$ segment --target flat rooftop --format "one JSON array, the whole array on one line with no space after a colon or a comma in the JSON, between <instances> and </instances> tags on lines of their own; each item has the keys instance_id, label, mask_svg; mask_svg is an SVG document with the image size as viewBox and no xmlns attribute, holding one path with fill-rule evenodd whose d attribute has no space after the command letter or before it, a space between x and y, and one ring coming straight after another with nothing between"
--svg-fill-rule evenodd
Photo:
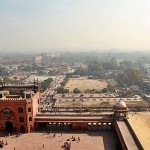
<instances>
[{"instance_id":1,"label":"flat rooftop","mask_svg":"<svg viewBox=\"0 0 150 150\"><path fill-rule=\"evenodd\" d=\"M60 94L55 95L56 101L55 106L59 107L68 106L101 106L114 106L116 102L120 100L120 97L115 93L110 94L106 93L102 93L100 94L82 94L85 95L81 97L81 94L66 94L64 97ZM121 97L122 100L126 103L128 107L143 106L147 106L149 105L148 101L144 100L143 98L138 95L133 95L135 96L127 97Z\"/></svg>"},{"instance_id":2,"label":"flat rooftop","mask_svg":"<svg viewBox=\"0 0 150 150\"><path fill-rule=\"evenodd\" d=\"M121 132L123 138L128 149L133 150L139 150L139 149L134 140L130 132L129 131L129 130L124 121L117 121L117 123Z\"/></svg>"},{"instance_id":3,"label":"flat rooftop","mask_svg":"<svg viewBox=\"0 0 150 150\"><path fill-rule=\"evenodd\" d=\"M56 133L56 137L55 138L53 137L54 133L51 133L51 135L48 133L32 133L24 134L18 137L13 136L7 137L0 137L0 140L3 140L5 143L7 139L8 145L4 146L3 150L13 150L14 148L17 150L37 150L41 149L48 150L52 149L53 150L59 150L63 149L60 147L66 142L70 143L71 141L71 150L114 150L116 149L115 145L116 143L116 139L114 134L112 131L102 132L97 132L92 131L84 132L79 132L73 131L69 133L62 133L62 135L61 137L61 133ZM76 138L76 139L80 138L80 142L78 141L72 141L71 138L72 136ZM43 149L43 145L44 143L44 147ZM69 139L69 141L66 140Z\"/></svg>"},{"instance_id":4,"label":"flat rooftop","mask_svg":"<svg viewBox=\"0 0 150 150\"><path fill-rule=\"evenodd\" d=\"M61 116L57 115L58 116L50 115L42 115L38 116L38 115L34 118L54 118L61 119L59 118L70 119L96 119L109 118L113 118L109 115L99 116L83 116L71 115L73 116L69 115L67 116L66 114L65 116L59 115Z\"/></svg>"},{"instance_id":5,"label":"flat rooftop","mask_svg":"<svg viewBox=\"0 0 150 150\"><path fill-rule=\"evenodd\" d=\"M74 122L88 122L86 123L92 122L90 123L94 122L98 122L96 123L101 122L113 122L113 118L112 117L108 115L109 116L98 116L100 117L94 116L89 117L85 116L36 116L35 118L35 122L60 122L58 123L63 122L71 122L69 123Z\"/></svg>"},{"instance_id":6,"label":"flat rooftop","mask_svg":"<svg viewBox=\"0 0 150 150\"><path fill-rule=\"evenodd\" d=\"M129 120L128 120L132 127L134 131L142 145L144 149L145 150L149 150L150 148L150 112L141 112L131 113L130 111L129 116Z\"/></svg>"}]
</instances>

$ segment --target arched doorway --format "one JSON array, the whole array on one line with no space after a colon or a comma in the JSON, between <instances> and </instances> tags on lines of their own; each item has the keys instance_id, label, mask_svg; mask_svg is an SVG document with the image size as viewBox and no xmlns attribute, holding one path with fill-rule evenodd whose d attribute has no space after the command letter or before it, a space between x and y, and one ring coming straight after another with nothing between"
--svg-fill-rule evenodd
<instances>
[{"instance_id":1,"label":"arched doorway","mask_svg":"<svg viewBox=\"0 0 150 150\"><path fill-rule=\"evenodd\" d=\"M45 122L39 122L37 125L38 129L41 130L45 129L46 131L47 127L47 123Z\"/></svg>"},{"instance_id":2,"label":"arched doorway","mask_svg":"<svg viewBox=\"0 0 150 150\"><path fill-rule=\"evenodd\" d=\"M25 127L24 126L20 126L20 132L23 133L25 132Z\"/></svg>"},{"instance_id":3,"label":"arched doorway","mask_svg":"<svg viewBox=\"0 0 150 150\"><path fill-rule=\"evenodd\" d=\"M38 129L42 129L43 125L40 121L38 124Z\"/></svg>"},{"instance_id":4,"label":"arched doorway","mask_svg":"<svg viewBox=\"0 0 150 150\"><path fill-rule=\"evenodd\" d=\"M9 121L8 120L5 124L5 130L8 131L12 132L14 130L13 127L13 123Z\"/></svg>"}]
</instances>

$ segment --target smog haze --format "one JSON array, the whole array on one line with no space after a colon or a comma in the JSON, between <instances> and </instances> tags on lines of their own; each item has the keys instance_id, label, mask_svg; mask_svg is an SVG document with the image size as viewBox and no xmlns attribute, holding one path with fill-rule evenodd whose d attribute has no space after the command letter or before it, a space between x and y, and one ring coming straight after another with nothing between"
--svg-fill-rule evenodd
<instances>
[{"instance_id":1,"label":"smog haze","mask_svg":"<svg viewBox=\"0 0 150 150\"><path fill-rule=\"evenodd\" d=\"M150 49L150 37L149 39L150 31L150 11L149 7L150 5L150 1L146 0L126 0L122 1L116 0L74 0L76 1L70 0L20 0L0 0L0 51L30 51L53 50L98 50L119 49L127 51L133 51L137 50L141 51Z\"/></svg>"}]
</instances>

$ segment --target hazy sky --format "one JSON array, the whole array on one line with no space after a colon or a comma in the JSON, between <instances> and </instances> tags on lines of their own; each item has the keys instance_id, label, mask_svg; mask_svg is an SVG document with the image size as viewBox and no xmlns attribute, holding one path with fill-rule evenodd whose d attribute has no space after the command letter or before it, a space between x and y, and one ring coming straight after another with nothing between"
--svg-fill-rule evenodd
<instances>
[{"instance_id":1,"label":"hazy sky","mask_svg":"<svg viewBox=\"0 0 150 150\"><path fill-rule=\"evenodd\" d=\"M113 48L130 49L140 49L138 50L146 49L150 49L150 0L0 0L0 51L5 50L15 50L22 49L20 50L33 49L41 50L44 49L109 49Z\"/></svg>"}]
</instances>

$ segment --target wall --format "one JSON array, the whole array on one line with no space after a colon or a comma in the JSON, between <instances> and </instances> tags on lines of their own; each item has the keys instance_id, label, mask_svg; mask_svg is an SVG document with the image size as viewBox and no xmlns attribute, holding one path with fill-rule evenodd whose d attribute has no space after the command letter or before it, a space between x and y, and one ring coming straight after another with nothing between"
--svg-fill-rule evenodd
<instances>
[{"instance_id":1,"label":"wall","mask_svg":"<svg viewBox=\"0 0 150 150\"><path fill-rule=\"evenodd\" d=\"M40 102L40 93L38 92L36 92L34 96L32 98L32 105L33 113L33 117L35 117L38 112L39 104L38 102Z\"/></svg>"},{"instance_id":2,"label":"wall","mask_svg":"<svg viewBox=\"0 0 150 150\"><path fill-rule=\"evenodd\" d=\"M26 112L26 104L25 100L0 100L0 130L5 130L5 123L8 121L12 122L14 127L14 130L18 131L20 130L20 126L24 126L25 128L26 133L27 131L27 127ZM4 115L3 110L7 108L10 109L13 113L13 115ZM18 111L19 107L23 108L23 113L19 113ZM24 118L24 122L19 122L19 117L23 117Z\"/></svg>"}]
</instances>

